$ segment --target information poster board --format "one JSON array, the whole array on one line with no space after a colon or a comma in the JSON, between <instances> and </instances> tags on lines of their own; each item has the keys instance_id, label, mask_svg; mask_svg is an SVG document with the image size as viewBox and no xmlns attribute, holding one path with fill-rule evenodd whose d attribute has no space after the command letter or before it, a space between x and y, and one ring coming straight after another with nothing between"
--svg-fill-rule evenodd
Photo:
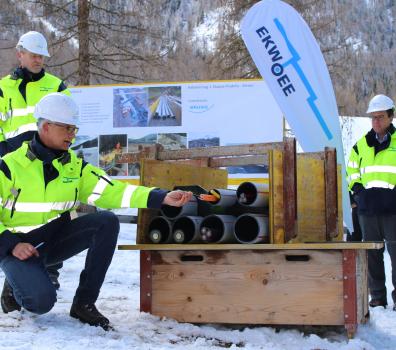
<instances>
[{"instance_id":1,"label":"information poster board","mask_svg":"<svg viewBox=\"0 0 396 350\"><path fill-rule=\"evenodd\" d=\"M71 87L72 96L80 108L80 130L72 147L77 153L89 162L106 170L109 175L126 178L139 176L139 164L115 164L116 153L135 152L139 145L146 145L158 143L171 150L186 148L219 146L282 141L283 133L283 120L281 111L263 80L243 80L241 81L220 81L125 85ZM246 167L230 168L229 172L238 175L266 172L261 167Z\"/></svg>"}]
</instances>

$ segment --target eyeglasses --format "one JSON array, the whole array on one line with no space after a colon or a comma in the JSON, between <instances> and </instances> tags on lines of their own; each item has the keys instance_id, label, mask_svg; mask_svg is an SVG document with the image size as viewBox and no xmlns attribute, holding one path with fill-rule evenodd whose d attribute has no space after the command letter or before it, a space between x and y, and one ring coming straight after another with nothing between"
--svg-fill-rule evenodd
<instances>
[{"instance_id":1,"label":"eyeglasses","mask_svg":"<svg viewBox=\"0 0 396 350\"><path fill-rule=\"evenodd\" d=\"M55 125L64 129L70 134L76 134L78 132L79 128L75 126L62 124L60 123L52 122L48 122L48 124Z\"/></svg>"},{"instance_id":2,"label":"eyeglasses","mask_svg":"<svg viewBox=\"0 0 396 350\"><path fill-rule=\"evenodd\" d=\"M378 116L370 116L371 120L374 121L382 121L384 120L386 116L385 115L382 115Z\"/></svg>"}]
</instances>

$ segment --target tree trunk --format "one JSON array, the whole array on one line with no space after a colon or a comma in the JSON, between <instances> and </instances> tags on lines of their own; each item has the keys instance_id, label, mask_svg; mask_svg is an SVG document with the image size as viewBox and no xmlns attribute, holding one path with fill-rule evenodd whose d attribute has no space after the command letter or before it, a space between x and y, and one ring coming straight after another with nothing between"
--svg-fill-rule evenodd
<instances>
[{"instance_id":1,"label":"tree trunk","mask_svg":"<svg viewBox=\"0 0 396 350\"><path fill-rule=\"evenodd\" d=\"M79 66L78 70L79 78L79 85L90 85L90 66L89 43L89 0L78 0L78 18L79 52Z\"/></svg>"}]
</instances>

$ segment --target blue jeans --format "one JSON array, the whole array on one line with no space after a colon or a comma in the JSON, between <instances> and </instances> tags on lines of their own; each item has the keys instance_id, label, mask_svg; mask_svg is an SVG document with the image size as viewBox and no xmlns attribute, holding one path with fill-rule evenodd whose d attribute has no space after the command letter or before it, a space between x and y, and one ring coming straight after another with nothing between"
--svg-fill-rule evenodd
<instances>
[{"instance_id":1,"label":"blue jeans","mask_svg":"<svg viewBox=\"0 0 396 350\"><path fill-rule=\"evenodd\" d=\"M79 285L76 291L73 302L81 304L95 303L97 299L107 271L112 259L115 249L119 231L119 220L111 211L101 211L96 213L90 214L62 223L61 228L57 227L56 232L46 232L41 236L49 237L39 249L40 257L32 257L23 261L11 255L7 255L0 262L0 266L13 290L14 296L19 305L31 312L38 314L42 314L51 310L56 301L56 291L50 280L46 267L52 265L60 263L87 249L85 265L80 275ZM51 230L51 224L41 226L40 231Z\"/></svg>"}]
</instances>

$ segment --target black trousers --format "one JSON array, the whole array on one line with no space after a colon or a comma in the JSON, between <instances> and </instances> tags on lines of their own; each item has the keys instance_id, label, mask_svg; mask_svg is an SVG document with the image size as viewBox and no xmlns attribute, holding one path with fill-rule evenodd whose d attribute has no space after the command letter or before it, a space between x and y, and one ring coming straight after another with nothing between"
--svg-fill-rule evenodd
<instances>
[{"instance_id":1,"label":"black trousers","mask_svg":"<svg viewBox=\"0 0 396 350\"><path fill-rule=\"evenodd\" d=\"M357 207L353 207L355 208L352 208L352 214L353 228L353 232L347 235L347 241L355 242L359 242L362 241L362 232L360 227L358 215L358 211Z\"/></svg>"},{"instance_id":2,"label":"black trousers","mask_svg":"<svg viewBox=\"0 0 396 350\"><path fill-rule=\"evenodd\" d=\"M26 240L35 245L41 240L45 243L38 249L40 256L27 259L22 261L12 255L8 255L0 259L0 267L4 272L13 290L16 301L24 308L34 313L41 314L48 312L53 306L56 301L56 290L52 284L47 271L47 267L64 261L87 249L85 264L80 275L79 284L74 297L74 302L85 304L94 303L97 299L107 271L112 259L115 250L119 229L119 220L112 212L102 211L93 214L89 214L73 220L55 221L43 226L36 231L26 235Z\"/></svg>"},{"instance_id":3,"label":"black trousers","mask_svg":"<svg viewBox=\"0 0 396 350\"><path fill-rule=\"evenodd\" d=\"M392 267L392 279L393 289L392 294L393 302L396 303L396 237L396 215L375 215L371 216L365 215L359 215L359 220L362 231L364 241L385 241L391 259ZM385 283L384 248L377 250L368 250L368 264L369 286L370 292L372 299L376 299L387 300L387 293Z\"/></svg>"}]
</instances>

